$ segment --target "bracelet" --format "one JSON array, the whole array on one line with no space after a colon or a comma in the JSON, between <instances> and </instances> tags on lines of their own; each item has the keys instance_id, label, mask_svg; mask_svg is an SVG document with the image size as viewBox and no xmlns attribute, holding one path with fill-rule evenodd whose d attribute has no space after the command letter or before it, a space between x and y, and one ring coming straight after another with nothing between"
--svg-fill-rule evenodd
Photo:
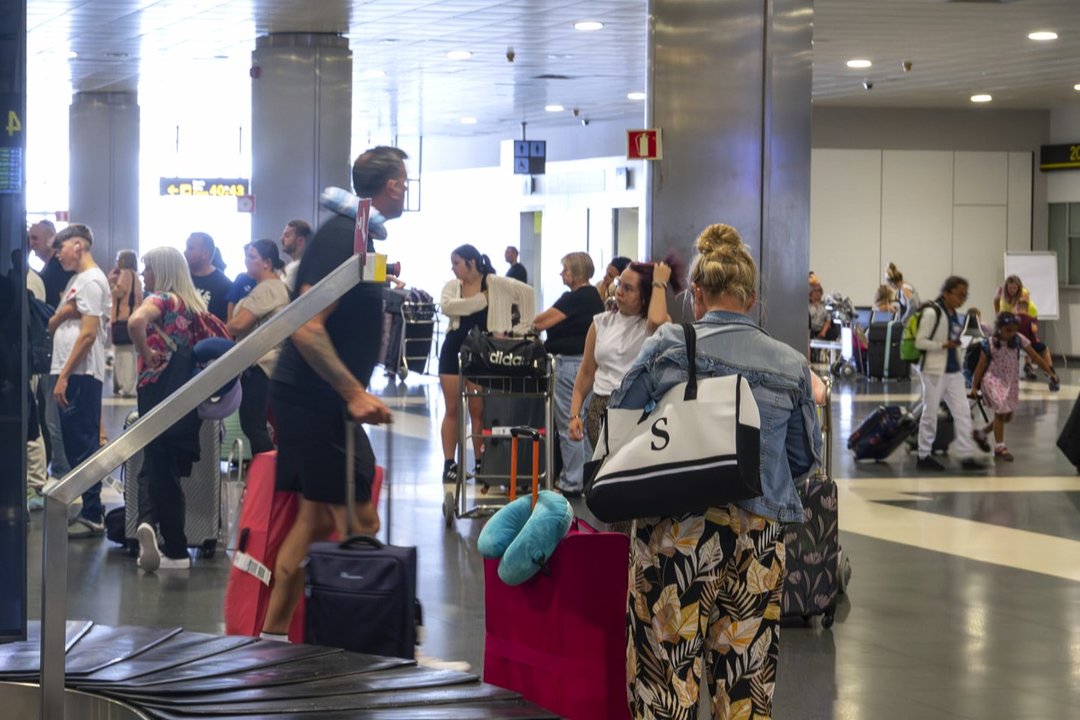
<instances>
[{"instance_id":1,"label":"bracelet","mask_svg":"<svg viewBox=\"0 0 1080 720\"><path fill-rule=\"evenodd\" d=\"M652 285L654 287L662 288L666 289L668 287L669 283L666 281L653 280Z\"/></svg>"}]
</instances>

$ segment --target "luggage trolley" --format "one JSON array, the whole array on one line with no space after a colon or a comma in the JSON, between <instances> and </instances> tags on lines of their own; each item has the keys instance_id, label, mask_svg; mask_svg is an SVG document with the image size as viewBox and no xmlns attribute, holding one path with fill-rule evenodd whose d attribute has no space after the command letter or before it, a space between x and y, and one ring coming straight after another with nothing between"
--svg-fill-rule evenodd
<instances>
[{"instance_id":1,"label":"luggage trolley","mask_svg":"<svg viewBox=\"0 0 1080 720\"><path fill-rule=\"evenodd\" d=\"M458 446L459 470L454 489L445 493L443 508L446 527L451 529L455 518L475 518L490 515L508 503L516 493L510 491L511 485L532 477L534 452L525 443L520 453L512 453L512 432L540 443L543 466L539 472L541 489L552 489L554 478L554 358L547 354L544 368L513 375L501 374L467 374L461 361L459 373L460 394ZM469 400L477 397L483 398L485 406L483 427L467 430ZM480 436L484 450L482 463L470 472L466 467L467 449L471 441ZM475 487L473 505L469 507L467 487L471 480Z\"/></svg>"},{"instance_id":2,"label":"luggage trolley","mask_svg":"<svg viewBox=\"0 0 1080 720\"><path fill-rule=\"evenodd\" d=\"M426 300L408 300L402 303L400 312L403 322L403 329L401 336L399 378L404 380L410 371L425 374L434 345L434 339L439 329L439 318L435 304L428 295Z\"/></svg>"}]
</instances>

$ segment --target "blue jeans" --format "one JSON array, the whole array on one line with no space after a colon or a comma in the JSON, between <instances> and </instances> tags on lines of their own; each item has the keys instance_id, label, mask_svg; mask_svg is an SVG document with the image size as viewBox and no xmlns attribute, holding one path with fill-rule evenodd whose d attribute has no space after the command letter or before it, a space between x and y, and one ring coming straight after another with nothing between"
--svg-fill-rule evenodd
<instances>
[{"instance_id":1,"label":"blue jeans","mask_svg":"<svg viewBox=\"0 0 1080 720\"><path fill-rule=\"evenodd\" d=\"M569 413L576 376L582 361L582 356L558 355L556 359L554 398L555 403L554 420L559 436L559 445L563 462L562 471L557 481L558 486L567 491L583 491L583 467L586 452L585 441L577 441L571 440L568 433Z\"/></svg>"},{"instance_id":2,"label":"blue jeans","mask_svg":"<svg viewBox=\"0 0 1080 720\"><path fill-rule=\"evenodd\" d=\"M72 467L76 467L100 447L100 428L102 401L102 382L90 375L74 375L69 378L66 393L68 407L58 409L65 454ZM82 495L83 504L80 516L95 523L101 523L104 517L103 506L100 498L102 485L99 481ZM51 376L54 387L57 376Z\"/></svg>"}]
</instances>

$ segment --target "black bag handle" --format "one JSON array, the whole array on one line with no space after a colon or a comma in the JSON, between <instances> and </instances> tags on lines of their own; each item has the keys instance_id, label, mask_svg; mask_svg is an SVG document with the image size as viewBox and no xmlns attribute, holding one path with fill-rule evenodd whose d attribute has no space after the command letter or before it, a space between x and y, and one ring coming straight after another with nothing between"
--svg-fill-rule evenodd
<instances>
[{"instance_id":1,"label":"black bag handle","mask_svg":"<svg viewBox=\"0 0 1080 720\"><path fill-rule=\"evenodd\" d=\"M339 547L342 549L349 549L361 545L368 545L375 549L382 549L385 545L375 537L370 535L354 535L340 542Z\"/></svg>"},{"instance_id":2,"label":"black bag handle","mask_svg":"<svg viewBox=\"0 0 1080 720\"><path fill-rule=\"evenodd\" d=\"M686 389L684 395L684 401L692 401L697 399L698 389L698 382L696 366L696 331L692 323L682 323L687 351L688 373L688 379Z\"/></svg>"}]
</instances>

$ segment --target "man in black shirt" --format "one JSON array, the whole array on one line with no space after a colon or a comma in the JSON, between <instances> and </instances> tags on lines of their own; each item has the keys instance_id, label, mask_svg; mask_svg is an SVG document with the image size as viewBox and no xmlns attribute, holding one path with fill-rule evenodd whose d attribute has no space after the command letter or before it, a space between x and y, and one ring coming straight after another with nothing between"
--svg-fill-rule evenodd
<instances>
[{"instance_id":1,"label":"man in black shirt","mask_svg":"<svg viewBox=\"0 0 1080 720\"><path fill-rule=\"evenodd\" d=\"M517 248L513 246L508 246L504 252L504 259L511 265L506 274L506 276L524 283L528 282L527 278L528 274L524 265L519 262L519 254Z\"/></svg>"},{"instance_id":2,"label":"man in black shirt","mask_svg":"<svg viewBox=\"0 0 1080 720\"><path fill-rule=\"evenodd\" d=\"M227 322L228 296L233 284L225 274L212 263L215 253L215 242L209 234L202 232L193 232L187 239L184 254L187 261L194 285L206 303L210 312L216 316L223 322Z\"/></svg>"},{"instance_id":3,"label":"man in black shirt","mask_svg":"<svg viewBox=\"0 0 1080 720\"><path fill-rule=\"evenodd\" d=\"M390 410L367 389L378 355L383 323L382 284L361 283L298 329L284 345L271 382L271 405L277 424L278 450L276 488L302 492L298 517L278 553L274 575L274 582L262 636L280 640L285 635L304 585L300 565L311 543L345 531L345 462L353 462L356 470L356 514L351 527L374 535L380 524L370 493L376 459L364 430L356 423L356 457L345 458L345 419L372 424L390 422ZM404 151L382 145L359 155L353 166L353 185L358 196L371 198L373 207L389 220L401 216L407 186ZM353 255L355 220L338 214L322 225L302 256L296 278L296 296L302 295ZM375 250L369 234L368 251Z\"/></svg>"},{"instance_id":4,"label":"man in black shirt","mask_svg":"<svg viewBox=\"0 0 1080 720\"><path fill-rule=\"evenodd\" d=\"M74 272L64 270L52 246L52 240L56 233L54 225L49 220L42 220L29 227L28 236L30 249L41 259L44 265L40 273L46 292L45 301L55 309L59 304L60 298Z\"/></svg>"}]
</instances>

